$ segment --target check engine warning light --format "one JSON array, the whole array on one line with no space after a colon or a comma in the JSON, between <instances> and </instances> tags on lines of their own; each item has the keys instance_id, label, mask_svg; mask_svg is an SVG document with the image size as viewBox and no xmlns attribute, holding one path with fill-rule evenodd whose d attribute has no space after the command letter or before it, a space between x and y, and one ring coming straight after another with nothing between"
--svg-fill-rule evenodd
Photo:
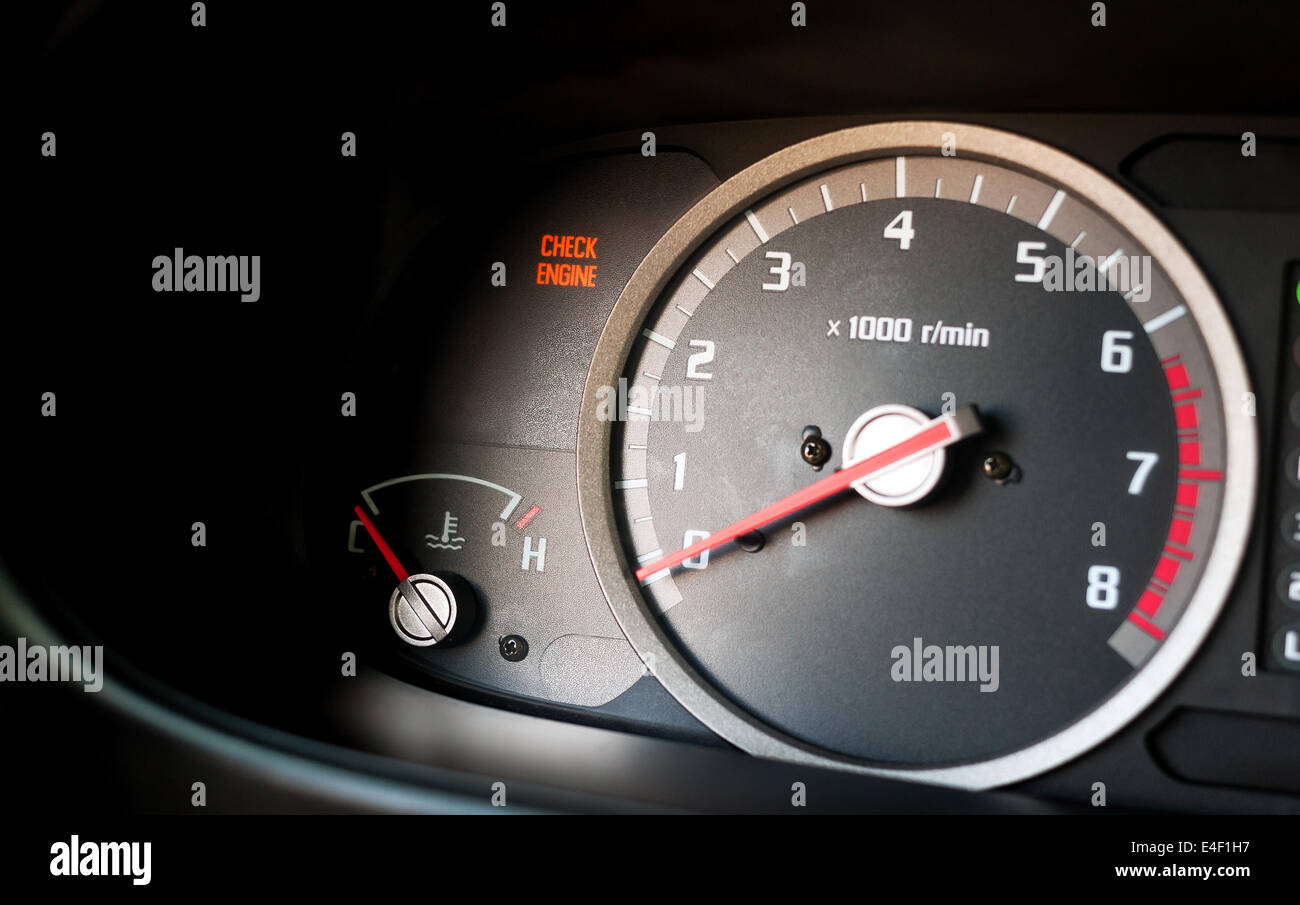
<instances>
[{"instance_id":1,"label":"check engine warning light","mask_svg":"<svg viewBox=\"0 0 1300 905\"><path fill-rule=\"evenodd\" d=\"M538 261L536 284L542 285L595 288L598 264L594 263L597 256L596 247L598 237L591 236L546 234L542 236L540 246L541 257L547 260Z\"/></svg>"}]
</instances>

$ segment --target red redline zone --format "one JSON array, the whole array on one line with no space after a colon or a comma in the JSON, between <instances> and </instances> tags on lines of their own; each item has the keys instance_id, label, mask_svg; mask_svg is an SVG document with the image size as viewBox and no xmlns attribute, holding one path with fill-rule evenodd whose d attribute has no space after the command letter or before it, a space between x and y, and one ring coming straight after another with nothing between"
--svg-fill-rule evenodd
<instances>
[{"instance_id":1,"label":"red redline zone","mask_svg":"<svg viewBox=\"0 0 1300 905\"><path fill-rule=\"evenodd\" d=\"M1161 360L1174 405L1176 427L1185 433L1178 438L1179 468L1174 511L1172 515L1165 547L1145 588L1127 619L1157 641L1162 641L1167 634L1153 621L1177 578L1178 572L1183 563L1193 561L1196 555L1188 548L1194 526L1195 513L1200 496L1199 482L1216 482L1224 480L1223 470L1188 467L1201 465L1201 448L1197 436L1199 419L1196 407L1203 394L1201 389L1194 387L1179 354Z\"/></svg>"},{"instance_id":2,"label":"red redline zone","mask_svg":"<svg viewBox=\"0 0 1300 905\"><path fill-rule=\"evenodd\" d=\"M1149 620L1140 615L1135 611L1129 614L1129 620L1157 640L1163 640L1165 637L1165 632Z\"/></svg>"}]
</instances>

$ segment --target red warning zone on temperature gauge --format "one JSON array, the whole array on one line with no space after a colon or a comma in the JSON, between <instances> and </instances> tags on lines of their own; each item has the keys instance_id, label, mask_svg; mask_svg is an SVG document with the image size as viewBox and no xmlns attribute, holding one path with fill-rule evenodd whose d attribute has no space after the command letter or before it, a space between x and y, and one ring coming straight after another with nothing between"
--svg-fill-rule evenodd
<instances>
[{"instance_id":1,"label":"red warning zone on temperature gauge","mask_svg":"<svg viewBox=\"0 0 1300 905\"><path fill-rule=\"evenodd\" d=\"M598 264L594 263L597 256L596 245L599 237L576 235L563 235L547 234L542 236L540 246L541 257L547 260L538 261L536 284L595 288Z\"/></svg>"}]
</instances>

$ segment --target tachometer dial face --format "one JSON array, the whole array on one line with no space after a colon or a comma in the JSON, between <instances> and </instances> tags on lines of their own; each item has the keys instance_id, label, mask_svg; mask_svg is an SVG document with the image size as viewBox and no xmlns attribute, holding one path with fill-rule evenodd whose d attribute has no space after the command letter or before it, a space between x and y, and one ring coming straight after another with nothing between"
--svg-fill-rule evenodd
<instances>
[{"instance_id":1,"label":"tachometer dial face","mask_svg":"<svg viewBox=\"0 0 1300 905\"><path fill-rule=\"evenodd\" d=\"M629 637L668 689L712 728L752 752L967 785L992 785L1039 772L1093 745L1151 701L1191 656L1222 602L1240 554L1253 491L1254 437L1243 366L1222 310L1196 267L1160 223L1099 172L1035 142L992 130L944 123L907 123L850 129L785 150L728 181L679 222L633 276L605 330L586 389L579 447L581 501L590 549L612 608Z\"/></svg>"}]
</instances>

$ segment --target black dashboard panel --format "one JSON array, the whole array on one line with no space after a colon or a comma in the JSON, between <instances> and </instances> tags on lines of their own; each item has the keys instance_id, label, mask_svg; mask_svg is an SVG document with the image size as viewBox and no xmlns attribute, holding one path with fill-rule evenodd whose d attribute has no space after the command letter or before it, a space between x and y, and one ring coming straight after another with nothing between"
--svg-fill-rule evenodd
<instances>
[{"instance_id":1,"label":"black dashboard panel","mask_svg":"<svg viewBox=\"0 0 1300 905\"><path fill-rule=\"evenodd\" d=\"M1300 130L1289 43L1297 13L1281 6L493 3L420 11L315 7L309 16L209 4L205 25L167 4L70 4L44 13L17 122L29 150L20 171L22 289L6 308L1 376L10 516L0 529L0 645L103 645L103 692L2 687L6 721L59 737L69 718L99 751L93 810L184 813L192 810L189 775L209 776L210 810L247 811L494 811L494 782L509 784L512 810L746 812L789 810L793 783L816 812L1299 814ZM847 557L870 563L867 544L821 553L817 572L773 566L762 581L668 602L655 563L710 531L676 535L848 468L849 415L792 400L854 391L827 341L798 331L860 310L940 331L948 297L1011 306L1012 291L987 289L951 248L990 249L988 273L1012 275L1026 228L1048 253L1151 222L1139 239L1168 281L1167 321L1109 295L1094 317L1045 317L1029 334L1076 353L1082 363L1016 387L1056 412L1047 392L1075 388L1077 461L1044 465L1010 404L977 399L978 440L956 437L917 506L870 508L881 534L1011 492L1058 500L1044 473L1082 484L1069 497L1079 549L1017 533L972 509L967 547L912 550L937 576L917 611L970 583L989 636L940 642L1039 649L1017 732L981 715L980 691L952 688L951 723L893 709L876 725L859 722L853 670L881 670L873 695L889 701L887 650L912 635L846 638L832 606L853 600ZM727 444L684 432L595 433L587 414L603 348L620 353L606 374L637 380L641 348L681 369L691 386L717 392L736 340L767 365L712 411L728 411ZM774 293L740 281L744 256L717 239L746 234L753 282L788 283L768 206L806 239L809 287L755 325L738 309L674 339L658 331L677 303L688 325L687 292L732 299L733 310ZM926 386L872 401L943 419L945 381L1007 379L1031 357L878 359L877 385ZM743 562L801 556L776 517L665 569L683 580L733 575ZM1000 574L1047 586L1049 562L1080 570L1077 606L1040 639L1022 616L1030 600L997 601ZM760 166L820 136L910 134L918 123L945 123L929 142L883 143L766 174ZM85 806L56 780L77 758L21 754L5 761L15 798ZM1154 545L1133 554L1155 583L1107 589L1120 554L1092 572L1098 521ZM908 769L978 763L1041 742L1056 750L1036 770L909 776ZM1177 600L1175 552L1220 565L1196 586L1225 592L1161 616L1155 594ZM1144 705L1076 744L1061 734L1103 707L1114 687L1148 686ZM1113 489L1090 458L1146 429L1169 449L1132 454ZM623 491L646 488L675 545L648 552ZM1132 463L1180 458L1146 505ZM876 531L838 503L811 504L805 521ZM1015 159L975 150L988 131L1048 150ZM644 471L616 469L582 438L613 435ZM664 506L704 457L715 480L695 500ZM1239 556L1215 556L1222 522L1242 505ZM834 183L836 167L862 166L860 207ZM1170 263L1184 251L1208 289L1204 304ZM602 519L625 549L607 562L591 527ZM1114 521L1087 506L1118 500L1140 514ZM1071 217L1094 217L1075 239L1050 236ZM1165 636L1190 639L1179 664L1162 655ZM768 622L730 626L720 613L752 610ZM1086 172L1093 193L1043 175ZM1015 478L993 474L989 455L1009 453ZM831 451L818 463L802 444L821 437ZM1105 690L1084 694L1085 677L1106 672ZM1240 348L1241 385L1222 366Z\"/></svg>"}]
</instances>

